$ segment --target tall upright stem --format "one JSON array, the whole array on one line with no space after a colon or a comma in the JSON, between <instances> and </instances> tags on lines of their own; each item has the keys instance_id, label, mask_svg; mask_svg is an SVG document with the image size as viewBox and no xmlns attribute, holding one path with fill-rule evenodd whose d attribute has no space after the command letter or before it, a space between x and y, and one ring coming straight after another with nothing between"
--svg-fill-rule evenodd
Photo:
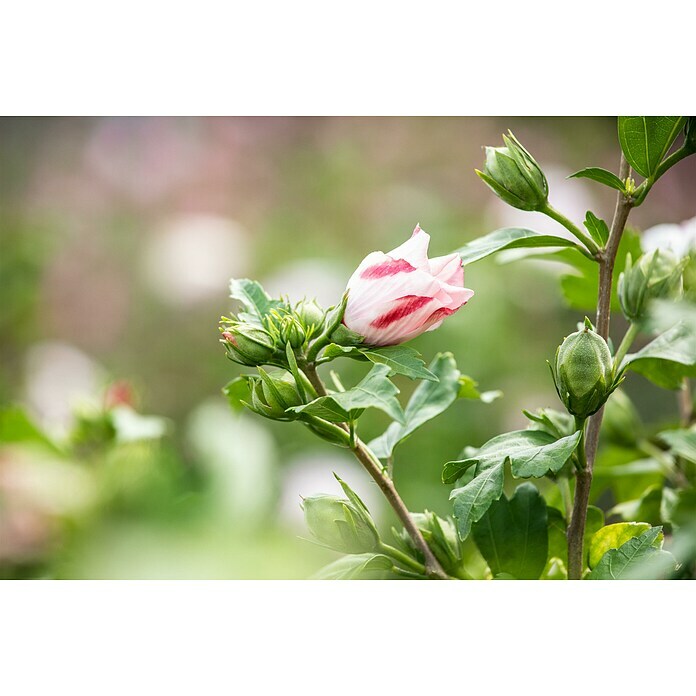
<instances>
[{"instance_id":1,"label":"tall upright stem","mask_svg":"<svg viewBox=\"0 0 696 696\"><path fill-rule=\"evenodd\" d=\"M351 449L356 457L377 484L424 558L426 575L433 579L450 579L436 558L412 518L406 506L397 491L392 480L385 472L379 461L367 446L359 438L355 437ZM318 394L324 397L327 393L323 383L317 374L315 366L311 363L302 365L302 369ZM350 430L345 424L339 424L343 429Z\"/></svg>"},{"instance_id":2,"label":"tall upright stem","mask_svg":"<svg viewBox=\"0 0 696 696\"><path fill-rule=\"evenodd\" d=\"M583 570L583 544L594 462L596 457L600 430L604 409L602 408L590 419L586 429L585 440L585 454L586 466L577 472L575 496L572 517L567 531L568 549L568 579L581 579ZM634 202L619 192L617 196L616 204L609 237L605 248L598 257L599 269L599 284L596 323L596 330L604 339L608 339L610 322L613 275L616 257L621 239L630 212ZM630 168L625 158L622 154L620 166L619 176L623 181L629 176Z\"/></svg>"}]
</instances>

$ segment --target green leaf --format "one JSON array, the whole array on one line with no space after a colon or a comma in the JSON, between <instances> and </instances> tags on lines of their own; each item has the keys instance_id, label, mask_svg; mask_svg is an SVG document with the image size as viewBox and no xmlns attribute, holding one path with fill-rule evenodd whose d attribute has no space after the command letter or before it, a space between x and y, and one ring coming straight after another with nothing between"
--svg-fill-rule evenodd
<instances>
[{"instance_id":1,"label":"green leaf","mask_svg":"<svg viewBox=\"0 0 696 696\"><path fill-rule=\"evenodd\" d=\"M477 474L469 483L452 491L449 499L454 501L454 515L456 519L459 535L462 540L468 536L472 524L480 520L492 503L502 495L504 476L504 460L485 468L481 465L477 465Z\"/></svg>"},{"instance_id":2,"label":"green leaf","mask_svg":"<svg viewBox=\"0 0 696 696\"><path fill-rule=\"evenodd\" d=\"M593 239L598 245L603 246L606 244L609 236L609 229L605 221L595 216L591 211L587 211L584 225Z\"/></svg>"},{"instance_id":3,"label":"green leaf","mask_svg":"<svg viewBox=\"0 0 696 696\"><path fill-rule=\"evenodd\" d=\"M596 567L605 553L612 549L617 549L629 540L642 534L652 528L649 524L642 522L625 522L608 525L602 528L593 534L590 542L588 563L591 569ZM660 544L663 539L663 535L658 535L655 543Z\"/></svg>"},{"instance_id":4,"label":"green leaf","mask_svg":"<svg viewBox=\"0 0 696 696\"><path fill-rule=\"evenodd\" d=\"M224 395L227 397L229 404L234 411L243 411L245 407L243 402L250 402L250 392L247 375L243 375L235 378L226 384L222 390Z\"/></svg>"},{"instance_id":5,"label":"green leaf","mask_svg":"<svg viewBox=\"0 0 696 696\"><path fill-rule=\"evenodd\" d=\"M668 445L672 453L693 463L696 463L696 430L692 429L674 429L660 432L657 436L661 441Z\"/></svg>"},{"instance_id":6,"label":"green leaf","mask_svg":"<svg viewBox=\"0 0 696 696\"><path fill-rule=\"evenodd\" d=\"M476 464L479 471L496 464L510 460L513 476L519 478L541 477L549 473L559 471L570 457L577 445L581 435L580 430L567 437L558 439L547 433L539 430L519 430L496 436L483 445L473 457L462 460L448 462L443 471L443 482L452 484L470 467Z\"/></svg>"},{"instance_id":7,"label":"green leaf","mask_svg":"<svg viewBox=\"0 0 696 696\"><path fill-rule=\"evenodd\" d=\"M344 392L336 392L327 396L323 396L307 404L289 409L299 413L319 414L319 408L324 415L319 416L339 423L348 419L342 416L349 414L354 419L365 409L374 407L383 411L400 423L405 424L405 417L396 396L399 392L398 388L388 379L388 375L391 371L388 365L381 364L375 364L370 372L358 385Z\"/></svg>"},{"instance_id":8,"label":"green leaf","mask_svg":"<svg viewBox=\"0 0 696 696\"><path fill-rule=\"evenodd\" d=\"M583 256L575 254L575 260L571 262L578 274L569 274L561 277L561 287L565 300L570 307L583 311L595 310L598 296L598 273L599 265ZM619 276L625 267L626 255L630 253L634 261L642 254L640 243L640 237L634 232L627 229L622 236L617 254L612 283L611 307L613 311L621 312L616 290ZM566 257L559 254L549 255L549 260L561 260L571 263L566 249Z\"/></svg>"},{"instance_id":9,"label":"green leaf","mask_svg":"<svg viewBox=\"0 0 696 696\"><path fill-rule=\"evenodd\" d=\"M663 577L674 569L674 560L671 554L661 551L653 545L662 533L661 527L653 527L640 535L630 539L617 549L612 549L605 553L597 565L586 579L593 580L646 579Z\"/></svg>"},{"instance_id":10,"label":"green leaf","mask_svg":"<svg viewBox=\"0 0 696 696\"><path fill-rule=\"evenodd\" d=\"M494 577L502 573L510 575L517 579L538 579L545 567L548 551L547 508L543 498L532 483L524 483L517 488L513 496L509 501L503 494L498 501L494 502L486 513L473 527L473 538L479 550L488 564Z\"/></svg>"},{"instance_id":11,"label":"green leaf","mask_svg":"<svg viewBox=\"0 0 696 696\"><path fill-rule=\"evenodd\" d=\"M503 396L502 390L492 390L484 392L479 392L478 388L478 383L472 378L466 375L461 375L459 379L459 387L458 398L474 400L479 400L486 404L490 403Z\"/></svg>"},{"instance_id":12,"label":"green leaf","mask_svg":"<svg viewBox=\"0 0 696 696\"><path fill-rule=\"evenodd\" d=\"M324 350L318 362L322 363L330 361L340 357L346 357L365 362L368 360L367 356L358 348L354 346L344 346L333 343L330 343Z\"/></svg>"},{"instance_id":13,"label":"green leaf","mask_svg":"<svg viewBox=\"0 0 696 696\"><path fill-rule=\"evenodd\" d=\"M643 116L634 116L630 117L618 117L618 131L621 148L627 160L633 169L644 177L649 177L653 175L685 123L685 117L670 116L647 117Z\"/></svg>"},{"instance_id":14,"label":"green leaf","mask_svg":"<svg viewBox=\"0 0 696 696\"><path fill-rule=\"evenodd\" d=\"M397 374L403 375L412 379L420 379L424 380L437 381L437 377L428 369L426 369L425 364L420 355L416 350L408 346L401 345L371 349L363 351L364 355L371 361L376 364L384 364L391 368L390 376Z\"/></svg>"},{"instance_id":15,"label":"green leaf","mask_svg":"<svg viewBox=\"0 0 696 696\"><path fill-rule=\"evenodd\" d=\"M619 191L625 192L625 186L623 181L615 174L605 169L597 167L588 167L572 174L567 178L587 178Z\"/></svg>"},{"instance_id":16,"label":"green leaf","mask_svg":"<svg viewBox=\"0 0 696 696\"><path fill-rule=\"evenodd\" d=\"M404 424L392 423L383 434L369 443L369 447L379 458L384 459L391 456L396 445L403 441L419 427L443 412L457 399L460 374L451 352L437 355L429 367L429 371L436 377L438 381L422 382L414 391L404 411L405 419Z\"/></svg>"},{"instance_id":17,"label":"green leaf","mask_svg":"<svg viewBox=\"0 0 696 696\"><path fill-rule=\"evenodd\" d=\"M638 372L659 386L668 389L680 389L683 377L696 375L696 332L692 323L681 322L659 336L638 352L626 356L621 365L621 370L628 369Z\"/></svg>"},{"instance_id":18,"label":"green leaf","mask_svg":"<svg viewBox=\"0 0 696 696\"><path fill-rule=\"evenodd\" d=\"M236 279L232 278L230 282L230 297L238 301L242 304L246 311L245 316L239 315L245 320L249 320L259 324L261 319L273 309L283 305L281 301L271 299L258 282L247 279Z\"/></svg>"},{"instance_id":19,"label":"green leaf","mask_svg":"<svg viewBox=\"0 0 696 696\"><path fill-rule=\"evenodd\" d=\"M374 579L385 579L392 576L393 563L386 555L372 553L345 556L324 567L314 575L312 579L335 580Z\"/></svg>"},{"instance_id":20,"label":"green leaf","mask_svg":"<svg viewBox=\"0 0 696 696\"><path fill-rule=\"evenodd\" d=\"M289 408L288 410L295 412L313 416L335 423L343 423L348 421L352 418L357 419L363 410L350 412L341 407L329 396L324 396L304 405Z\"/></svg>"},{"instance_id":21,"label":"green leaf","mask_svg":"<svg viewBox=\"0 0 696 696\"><path fill-rule=\"evenodd\" d=\"M462 247L456 252L460 254L464 265L472 263L504 249L509 249L531 247L573 247L580 250L579 246L574 242L565 238L552 235L543 235L528 229L520 228L502 228L470 242Z\"/></svg>"}]
</instances>

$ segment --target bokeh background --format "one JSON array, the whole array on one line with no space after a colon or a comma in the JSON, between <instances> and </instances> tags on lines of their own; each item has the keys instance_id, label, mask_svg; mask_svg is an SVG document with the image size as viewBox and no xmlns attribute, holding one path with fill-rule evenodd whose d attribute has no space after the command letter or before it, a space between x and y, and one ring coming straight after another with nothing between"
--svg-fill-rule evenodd
<instances>
[{"instance_id":1,"label":"bokeh background","mask_svg":"<svg viewBox=\"0 0 696 696\"><path fill-rule=\"evenodd\" d=\"M332 472L345 478L364 498L385 530L394 522L373 484L346 452L314 439L299 424L280 424L230 412L220 389L242 369L227 360L218 341L217 320L231 309L226 286L231 276L258 278L270 293L316 297L326 306L336 303L354 267L372 249L390 250L406 239L417 222L432 235L431 254L441 255L498 227L513 225L563 232L552 220L506 207L474 176L485 144L500 145L500 135L510 127L547 171L553 205L579 223L588 208L610 219L614 195L599 185L564 177L590 164L616 170L619 155L615 118L301 118L3 118L0 128L0 576L76 578L304 578L336 556L304 540L300 495L339 491ZM440 329L413 342L429 361L438 350L452 350L462 371L476 379L482 389L503 389L504 397L489 405L462 401L416 434L397 453L394 478L409 508L449 513L448 490L440 482L441 465L467 445L478 445L499 432L526 426L521 409L558 405L545 361L582 315L566 307L558 290L558 268L546 262L510 262L485 259L466 270L466 285L477 292L473 300ZM649 203L633 212L631 224L640 229L696 216L696 160L681 163L651 191ZM647 421L668 421L676 416L676 401L644 380L632 378L626 388ZM387 423L379 412L361 419L366 440L381 433ZM352 363L343 367L347 382L358 378L362 368ZM103 415L113 405L121 409L117 427ZM414 386L406 380L397 380L405 397Z\"/></svg>"}]
</instances>

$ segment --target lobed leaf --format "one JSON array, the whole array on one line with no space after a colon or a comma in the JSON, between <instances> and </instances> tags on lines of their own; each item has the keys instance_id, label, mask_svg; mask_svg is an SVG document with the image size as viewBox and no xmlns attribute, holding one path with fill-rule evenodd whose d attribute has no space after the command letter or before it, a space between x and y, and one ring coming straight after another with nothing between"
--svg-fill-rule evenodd
<instances>
[{"instance_id":1,"label":"lobed leaf","mask_svg":"<svg viewBox=\"0 0 696 696\"><path fill-rule=\"evenodd\" d=\"M429 370L438 381L422 382L414 391L404 411L404 423L392 423L383 434L370 442L369 446L378 458L384 459L391 456L395 447L409 436L422 425L445 411L457 398L459 390L459 382L460 374L455 361L451 353L438 354L429 366Z\"/></svg>"},{"instance_id":2,"label":"lobed leaf","mask_svg":"<svg viewBox=\"0 0 696 696\"><path fill-rule=\"evenodd\" d=\"M443 471L443 482L452 484L469 468L475 464L480 470L499 462L510 461L513 475L518 478L542 477L548 473L559 471L570 457L577 446L581 435L580 431L559 439L542 430L519 430L496 436L483 445L474 456L467 459L447 462Z\"/></svg>"}]
</instances>

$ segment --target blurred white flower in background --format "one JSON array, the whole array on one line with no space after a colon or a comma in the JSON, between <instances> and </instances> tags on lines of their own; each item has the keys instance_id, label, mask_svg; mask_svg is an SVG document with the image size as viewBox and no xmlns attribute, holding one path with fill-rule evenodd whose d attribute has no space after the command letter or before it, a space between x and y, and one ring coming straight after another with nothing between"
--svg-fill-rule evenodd
<instances>
[{"instance_id":1,"label":"blurred white flower in background","mask_svg":"<svg viewBox=\"0 0 696 696\"><path fill-rule=\"evenodd\" d=\"M346 497L333 473L341 477L361 498L376 521L380 519L383 504L380 491L369 476L351 457L336 450L325 451L304 452L286 462L282 474L282 489L278 512L282 520L296 530L301 535L308 536L301 504L302 498L319 493L332 494Z\"/></svg>"},{"instance_id":2,"label":"blurred white flower in background","mask_svg":"<svg viewBox=\"0 0 696 696\"><path fill-rule=\"evenodd\" d=\"M160 229L146 240L143 261L143 271L153 291L166 303L176 305L187 305L218 296L225 297L230 277L244 277L248 272L250 252L247 233L236 221L220 216L198 214L179 216L164 223Z\"/></svg>"},{"instance_id":3,"label":"blurred white flower in background","mask_svg":"<svg viewBox=\"0 0 696 696\"><path fill-rule=\"evenodd\" d=\"M217 398L200 404L192 413L187 424L187 438L197 457L197 462L206 469L211 482L209 494L219 516L244 527L256 527L266 518L273 503L274 493L275 468L277 455L273 438L263 424L245 414L235 416L224 402Z\"/></svg>"},{"instance_id":4,"label":"blurred white flower in background","mask_svg":"<svg viewBox=\"0 0 696 696\"><path fill-rule=\"evenodd\" d=\"M696 216L679 224L659 224L644 231L641 238L641 246L646 253L659 249L668 249L678 256L683 258L696 248Z\"/></svg>"},{"instance_id":5,"label":"blurred white flower in background","mask_svg":"<svg viewBox=\"0 0 696 696\"><path fill-rule=\"evenodd\" d=\"M52 341L35 344L27 352L25 367L25 399L38 420L48 431L57 436L66 434L73 419L73 411L79 407L99 406L103 388L106 378L106 372L93 359L75 347L65 343Z\"/></svg>"},{"instance_id":6,"label":"blurred white flower in background","mask_svg":"<svg viewBox=\"0 0 696 696\"><path fill-rule=\"evenodd\" d=\"M317 300L319 304L325 308L339 303L345 289L345 285L350 273L350 269L327 259L305 259L290 263L280 268L276 273L263 279L262 284L264 288L271 296L276 297L287 295L293 303L305 298Z\"/></svg>"}]
</instances>

